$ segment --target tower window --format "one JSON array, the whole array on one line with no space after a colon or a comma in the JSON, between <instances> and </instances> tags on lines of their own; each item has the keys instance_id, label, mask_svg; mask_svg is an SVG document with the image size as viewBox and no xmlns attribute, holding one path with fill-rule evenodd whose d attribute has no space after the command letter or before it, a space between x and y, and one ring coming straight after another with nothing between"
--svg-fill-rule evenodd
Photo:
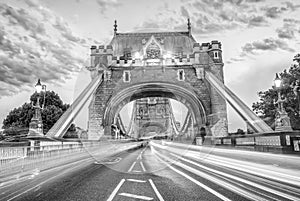
<instances>
[{"instance_id":1,"label":"tower window","mask_svg":"<svg viewBox=\"0 0 300 201\"><path fill-rule=\"evenodd\" d=\"M180 81L184 81L185 77L184 70L183 69L179 69L177 74L178 76L178 80Z\"/></svg>"},{"instance_id":2,"label":"tower window","mask_svg":"<svg viewBox=\"0 0 300 201\"><path fill-rule=\"evenodd\" d=\"M130 82L131 77L130 72L131 71L124 71L123 76L123 81L126 82Z\"/></svg>"},{"instance_id":3,"label":"tower window","mask_svg":"<svg viewBox=\"0 0 300 201\"><path fill-rule=\"evenodd\" d=\"M219 53L216 51L213 52L214 58L215 59L219 59Z\"/></svg>"}]
</instances>

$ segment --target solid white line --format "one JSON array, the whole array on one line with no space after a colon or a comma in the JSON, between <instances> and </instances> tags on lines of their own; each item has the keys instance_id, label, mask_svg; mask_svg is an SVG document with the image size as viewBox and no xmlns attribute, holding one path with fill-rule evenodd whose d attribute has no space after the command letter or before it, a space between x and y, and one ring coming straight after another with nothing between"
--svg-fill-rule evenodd
<instances>
[{"instance_id":1,"label":"solid white line","mask_svg":"<svg viewBox=\"0 0 300 201\"><path fill-rule=\"evenodd\" d=\"M259 188L265 191L270 192L276 195L283 196L281 197L287 198L291 200L297 200L298 198L294 196L278 191L262 185L237 177L233 175L228 174L217 170L215 170L211 168L206 167L195 162L184 158L172 153L170 154L182 160L197 166L199 167L207 170L218 174L231 179L236 180L240 182L245 183L254 187ZM194 158L196 158L195 156ZM274 197L273 199L275 199Z\"/></svg>"},{"instance_id":2,"label":"solid white line","mask_svg":"<svg viewBox=\"0 0 300 201\"><path fill-rule=\"evenodd\" d=\"M134 172L142 172L138 170L133 170L135 171L131 171Z\"/></svg>"},{"instance_id":3,"label":"solid white line","mask_svg":"<svg viewBox=\"0 0 300 201\"><path fill-rule=\"evenodd\" d=\"M118 195L124 196L127 197L135 198L145 200L153 200L153 198L145 196L131 194L129 193L119 193Z\"/></svg>"},{"instance_id":4,"label":"solid white line","mask_svg":"<svg viewBox=\"0 0 300 201\"><path fill-rule=\"evenodd\" d=\"M141 183L145 183L146 181L145 180L141 180L131 179L127 179L127 181L129 181Z\"/></svg>"},{"instance_id":5,"label":"solid white line","mask_svg":"<svg viewBox=\"0 0 300 201\"><path fill-rule=\"evenodd\" d=\"M116 187L112 193L107 200L108 201L112 201L118 191L122 185L125 181L125 179L122 179Z\"/></svg>"},{"instance_id":6,"label":"solid white line","mask_svg":"<svg viewBox=\"0 0 300 201\"><path fill-rule=\"evenodd\" d=\"M153 181L151 180L153 179L149 179L149 181L152 187L156 194L156 195L160 201L164 201L163 197L161 195L157 189Z\"/></svg>"},{"instance_id":7,"label":"solid white line","mask_svg":"<svg viewBox=\"0 0 300 201\"><path fill-rule=\"evenodd\" d=\"M136 163L137 162L133 162L133 163L128 171L129 172L131 172Z\"/></svg>"},{"instance_id":8,"label":"solid white line","mask_svg":"<svg viewBox=\"0 0 300 201\"><path fill-rule=\"evenodd\" d=\"M143 171L146 172L146 170L142 162L143 161L140 161L140 165L141 165Z\"/></svg>"},{"instance_id":9,"label":"solid white line","mask_svg":"<svg viewBox=\"0 0 300 201\"><path fill-rule=\"evenodd\" d=\"M181 175L193 182L199 186L203 188L212 194L216 196L222 200L227 201L231 201L230 199L224 196L216 191L205 185L201 183L195 179L184 173L171 166L171 165L164 161L159 157L158 158L159 160L166 165L171 169ZM152 147L154 154L155 152L158 156L158 152Z\"/></svg>"},{"instance_id":10,"label":"solid white line","mask_svg":"<svg viewBox=\"0 0 300 201\"><path fill-rule=\"evenodd\" d=\"M258 195L252 193L239 187L222 180L216 177L215 177L203 172L184 164L178 161L176 161L168 157L158 153L158 155L166 160L167 160L176 165L181 167L190 172L208 180L227 189L251 200L267 200L262 197Z\"/></svg>"}]
</instances>

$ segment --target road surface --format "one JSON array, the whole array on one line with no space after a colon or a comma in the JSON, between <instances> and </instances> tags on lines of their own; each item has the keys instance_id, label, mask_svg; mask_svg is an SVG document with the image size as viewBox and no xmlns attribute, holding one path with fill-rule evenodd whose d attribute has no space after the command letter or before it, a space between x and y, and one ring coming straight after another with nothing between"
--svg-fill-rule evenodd
<instances>
[{"instance_id":1,"label":"road surface","mask_svg":"<svg viewBox=\"0 0 300 201\"><path fill-rule=\"evenodd\" d=\"M50 200L115 200L160 200L209 200L213 201L220 200L300 200L300 181L299 158L295 156L289 156L232 150L191 146L188 150L186 145L174 145L170 143L164 143L154 141L143 147L124 152L99 160L92 158L85 158L68 164L37 172L20 179L0 184L0 200Z\"/></svg>"}]
</instances>

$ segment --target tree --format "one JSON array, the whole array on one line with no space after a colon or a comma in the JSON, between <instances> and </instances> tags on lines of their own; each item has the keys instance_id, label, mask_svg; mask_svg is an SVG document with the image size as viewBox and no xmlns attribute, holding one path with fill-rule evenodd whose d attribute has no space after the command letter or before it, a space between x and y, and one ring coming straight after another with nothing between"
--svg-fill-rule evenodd
<instances>
[{"instance_id":1,"label":"tree","mask_svg":"<svg viewBox=\"0 0 300 201\"><path fill-rule=\"evenodd\" d=\"M288 70L284 70L283 72L279 73L282 80L282 94L287 98L287 102L283 104L285 108L291 121L291 125L294 130L300 130L300 111L299 113L300 107L298 101L294 92L293 91L293 87L296 80L300 80L300 54L297 54L294 58L295 64L292 64ZM275 116L277 111L277 107L274 103L274 100L277 100L278 96L277 91L273 88L263 92L261 90L258 94L260 100L252 105L253 111L257 114L270 126L274 129Z\"/></svg>"},{"instance_id":2,"label":"tree","mask_svg":"<svg viewBox=\"0 0 300 201\"><path fill-rule=\"evenodd\" d=\"M78 134L75 124L72 123L64 136L64 138L78 138Z\"/></svg>"},{"instance_id":3,"label":"tree","mask_svg":"<svg viewBox=\"0 0 300 201\"><path fill-rule=\"evenodd\" d=\"M30 98L31 103L25 103L20 107L16 108L9 112L9 113L3 122L3 127L8 135L16 135L20 134L20 130L22 130L22 133L28 133L29 124L34 114L34 108L32 108L32 104L36 104L38 93L33 93ZM49 130L66 110L68 109L69 105L64 103L56 93L52 91L47 91L45 95L45 99L44 108L41 113L43 122L43 131L45 135ZM40 93L40 105L42 106L43 102L44 92Z\"/></svg>"}]
</instances>

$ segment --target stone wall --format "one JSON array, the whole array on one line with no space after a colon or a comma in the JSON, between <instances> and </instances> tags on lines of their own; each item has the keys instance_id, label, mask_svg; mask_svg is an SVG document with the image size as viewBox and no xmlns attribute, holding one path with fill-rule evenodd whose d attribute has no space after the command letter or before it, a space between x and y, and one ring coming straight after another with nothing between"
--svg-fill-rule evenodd
<instances>
[{"instance_id":1,"label":"stone wall","mask_svg":"<svg viewBox=\"0 0 300 201\"><path fill-rule=\"evenodd\" d=\"M177 61L173 61L167 65L161 61L151 62L141 65L136 65L143 62L132 61L130 66L125 60L121 64L114 64L111 47L107 50L101 48L101 54L97 53L95 49L92 49L92 66L88 68L91 72L91 76L97 76L97 72L109 72L109 76L106 76L104 80L96 91L89 107L89 138L94 139L100 136L105 135L110 136L110 124L114 122L105 122L105 112L116 112L126 104L135 99L127 94L118 95L133 86L158 85L161 83L168 83L181 89L182 91L177 91L173 89L161 87L161 96L167 95L169 98L173 98L181 102L189 108L193 108L191 112L195 114L204 114L206 116L196 115L196 121L193 126L196 133L199 132L199 128L203 126L211 129L210 133L214 136L227 136L227 115L226 102L208 82L204 79L205 71L211 71L224 83L222 56L220 43L215 43L196 46L197 50L194 53L194 60L186 59L184 63L180 59ZM195 95L197 99L201 104L195 109L195 103L193 103L191 97L184 96L183 91L190 93ZM184 70L183 80L179 80L179 71ZM124 80L124 72L129 72L129 80ZM111 101L113 97L118 97L117 102L115 105ZM214 58L215 52L218 52L218 58ZM139 93L139 88L137 88L135 93ZM109 106L113 109L108 110ZM199 109L198 113L194 112ZM108 114L113 116L116 114Z\"/></svg>"}]
</instances>

